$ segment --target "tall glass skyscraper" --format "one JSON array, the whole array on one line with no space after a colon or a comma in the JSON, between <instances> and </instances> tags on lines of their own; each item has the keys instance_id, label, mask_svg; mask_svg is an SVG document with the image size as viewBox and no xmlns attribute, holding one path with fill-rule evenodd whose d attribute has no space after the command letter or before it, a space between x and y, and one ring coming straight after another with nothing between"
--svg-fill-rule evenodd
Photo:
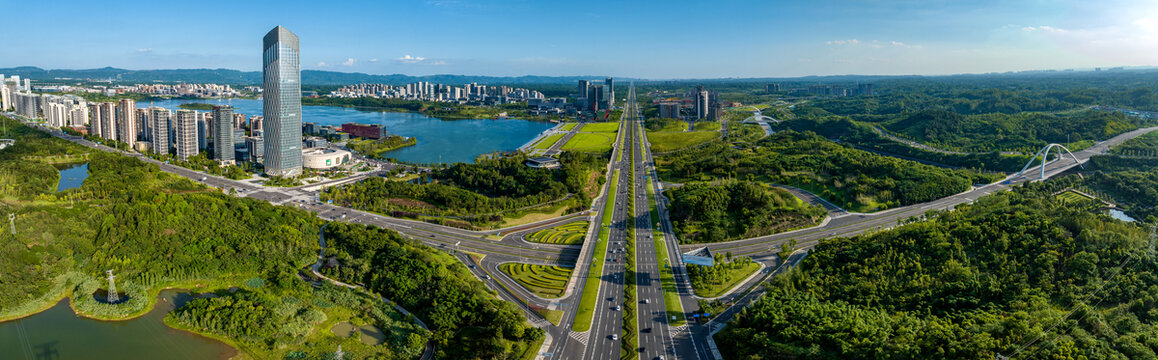
<instances>
[{"instance_id":1,"label":"tall glass skyscraper","mask_svg":"<svg viewBox=\"0 0 1158 360\"><path fill-rule=\"evenodd\" d=\"M302 172L301 101L300 67L299 60L299 40L297 36L284 27L278 26L265 35L263 43L263 121L265 156L264 165L266 174L274 176L297 176Z\"/></svg>"},{"instance_id":2,"label":"tall glass skyscraper","mask_svg":"<svg viewBox=\"0 0 1158 360\"><path fill-rule=\"evenodd\" d=\"M213 118L214 154L214 159L223 164L234 164L233 122L234 118L233 113L233 107L226 105L213 106Z\"/></svg>"}]
</instances>

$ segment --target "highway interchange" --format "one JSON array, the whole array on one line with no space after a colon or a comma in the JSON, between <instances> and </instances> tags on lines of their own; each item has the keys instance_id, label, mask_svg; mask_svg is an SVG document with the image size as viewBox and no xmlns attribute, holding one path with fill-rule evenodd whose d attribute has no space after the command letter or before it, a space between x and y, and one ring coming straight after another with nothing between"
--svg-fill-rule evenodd
<instances>
[{"instance_id":1,"label":"highway interchange","mask_svg":"<svg viewBox=\"0 0 1158 360\"><path fill-rule=\"evenodd\" d=\"M796 231L705 245L714 252L730 252L737 256L748 256L764 265L762 271L721 298L732 305L722 314L713 314L713 320L702 325L693 315L698 312L698 298L692 290L679 253L704 245L679 245L667 212L668 201L662 194L662 185L656 173L632 87L626 100L618 137L606 172L608 180L589 211L514 227L485 231L473 231L405 219L400 219L319 202L318 191L326 183L288 188L270 187L223 178L160 162L136 153L120 151L45 127L51 134L98 150L122 153L159 166L163 170L237 195L311 211L323 219L367 224L393 229L412 239L456 255L501 298L518 304L533 325L546 329L547 337L538 359L614 359L620 357L620 342L610 337L621 332L623 297L626 226L636 227L637 301L640 359L710 359L719 358L709 334L762 294L757 284L805 257L805 251L825 238L849 236L886 229L931 210L946 210L1027 181L1040 180L1036 166L1023 176L1013 175L996 183L977 186L968 191L933 201L870 214L849 213L828 204L829 217L818 226ZM497 269L500 263L515 262L575 267L565 295L557 299L544 299L534 295ZM656 201L663 235L687 325L669 326L659 275L664 263L659 265L652 237L646 186L657 188ZM523 237L534 231L586 219L591 225L583 245L561 246L526 242ZM1069 157L1046 164L1045 178L1060 174L1124 141L1158 129L1147 128L1130 131L1075 153L1076 162ZM598 289L582 288L595 250L601 216L612 216L605 264ZM590 331L579 333L571 331L584 290L599 292ZM795 238L798 251L783 263L777 256L780 244ZM543 308L564 311L561 322L554 326L532 308ZM611 214L602 213L613 182L618 182ZM332 183L345 183L383 174L384 170L357 174L355 179L338 179ZM630 185L636 186L635 217L627 210ZM617 160L618 152L628 149L638 155ZM635 180L630 182L630 167L635 167ZM615 169L620 169L619 178L611 179ZM466 252L482 255L481 262ZM796 189L790 189L799 195L811 195ZM813 194L808 201L820 201Z\"/></svg>"}]
</instances>

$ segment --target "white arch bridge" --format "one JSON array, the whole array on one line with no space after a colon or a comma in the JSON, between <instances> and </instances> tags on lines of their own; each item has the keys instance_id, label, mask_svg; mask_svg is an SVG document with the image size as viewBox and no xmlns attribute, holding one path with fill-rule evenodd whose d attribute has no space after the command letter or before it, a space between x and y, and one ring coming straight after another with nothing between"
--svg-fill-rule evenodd
<instances>
[{"instance_id":1,"label":"white arch bridge","mask_svg":"<svg viewBox=\"0 0 1158 360\"><path fill-rule=\"evenodd\" d=\"M1063 150L1070 155L1076 165L1084 167L1081 162L1068 148L1061 144L1051 143L1046 146L1035 154L1023 168L1015 177L1020 177L1040 156L1041 160L1040 171L1040 176L1038 180L1045 180L1045 166L1049 163L1048 159L1049 155L1053 149L1057 148L1057 161L1064 160Z\"/></svg>"},{"instance_id":2,"label":"white arch bridge","mask_svg":"<svg viewBox=\"0 0 1158 360\"><path fill-rule=\"evenodd\" d=\"M753 108L753 114L742 121L742 123L749 124L754 123L759 125L765 132L765 136L771 135L773 132L770 123L774 122L779 123L782 121L762 114L761 110L753 106L747 106L737 110L742 110L748 108Z\"/></svg>"}]
</instances>

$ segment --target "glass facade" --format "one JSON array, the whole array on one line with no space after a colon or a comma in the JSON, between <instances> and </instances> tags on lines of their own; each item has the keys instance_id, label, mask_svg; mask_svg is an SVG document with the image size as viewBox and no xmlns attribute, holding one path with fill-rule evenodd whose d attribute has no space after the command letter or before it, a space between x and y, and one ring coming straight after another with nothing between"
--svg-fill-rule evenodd
<instances>
[{"instance_id":1,"label":"glass facade","mask_svg":"<svg viewBox=\"0 0 1158 360\"><path fill-rule=\"evenodd\" d=\"M283 27L279 26L271 30L263 39L263 134L265 138L264 164L266 174L276 176L295 176L300 174L302 169L301 136L301 92L298 36Z\"/></svg>"}]
</instances>

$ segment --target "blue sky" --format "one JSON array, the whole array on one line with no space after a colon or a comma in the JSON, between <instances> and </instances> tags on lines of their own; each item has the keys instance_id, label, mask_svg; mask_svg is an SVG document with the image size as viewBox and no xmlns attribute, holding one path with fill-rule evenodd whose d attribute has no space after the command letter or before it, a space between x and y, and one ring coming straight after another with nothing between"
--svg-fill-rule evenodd
<instances>
[{"instance_id":1,"label":"blue sky","mask_svg":"<svg viewBox=\"0 0 1158 360\"><path fill-rule=\"evenodd\" d=\"M26 1L0 0L4 13L0 35L0 67L32 65L47 68L91 68L109 66L133 69L205 68L260 69L261 36L275 25L284 25L302 38L302 68L375 74L566 75L607 75L648 78L768 77L846 74L942 74L1116 66L1158 65L1158 0L1047 1L864 0L860 1L484 1L462 0L399 1Z\"/></svg>"}]
</instances>

